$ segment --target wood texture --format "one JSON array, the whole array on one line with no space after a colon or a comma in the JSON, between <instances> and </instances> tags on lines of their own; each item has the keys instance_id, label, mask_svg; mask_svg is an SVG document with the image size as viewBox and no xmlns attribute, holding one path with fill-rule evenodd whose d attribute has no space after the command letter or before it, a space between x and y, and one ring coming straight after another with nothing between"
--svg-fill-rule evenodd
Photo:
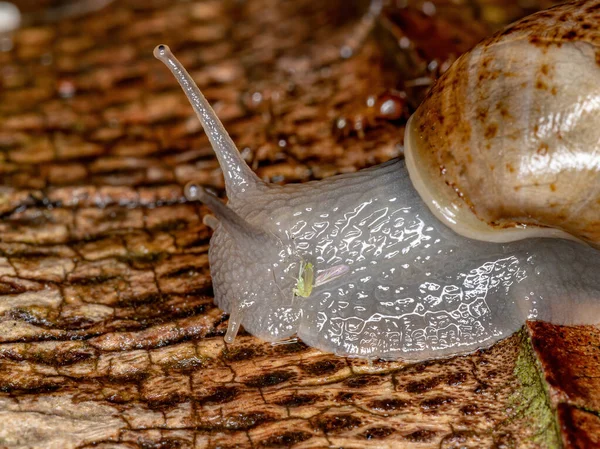
<instances>
[{"instance_id":1,"label":"wood texture","mask_svg":"<svg viewBox=\"0 0 600 449\"><path fill-rule=\"evenodd\" d=\"M377 39L366 37L360 19L365 5L350 7L343 0L278 2L273 0L187 2L126 0L91 15L21 29L16 33L12 50L0 53L0 398L0 448L186 448L335 447L479 448L545 447L553 430L536 414L547 405L536 376L522 376L517 366L529 363L520 334L506 340L491 349L468 356L407 366L400 363L372 363L338 358L293 341L273 346L243 334L229 347L222 340L228 318L213 305L207 254L210 233L201 220L207 209L184 201L181 187L191 179L220 191L223 184L214 156L186 100L169 73L151 56L154 45L168 43L207 95L250 164L263 178L276 182L304 181L359 169L401 155L404 118L427 86L408 88L404 114L393 118L365 106L370 95L380 99L404 86L408 61L421 63L412 77L436 77L436 70L426 71L431 58L438 58L438 67L459 50L451 45L441 55L422 52L432 45L430 27L458 46L450 25L482 19L467 36L472 40L521 10L512 5L481 7L438 3L434 18L418 11L424 4L388 16L377 27ZM399 16L411 24L413 48L399 58L387 44L405 37ZM356 50L353 58L339 57L344 44Z\"/></svg>"}]
</instances>

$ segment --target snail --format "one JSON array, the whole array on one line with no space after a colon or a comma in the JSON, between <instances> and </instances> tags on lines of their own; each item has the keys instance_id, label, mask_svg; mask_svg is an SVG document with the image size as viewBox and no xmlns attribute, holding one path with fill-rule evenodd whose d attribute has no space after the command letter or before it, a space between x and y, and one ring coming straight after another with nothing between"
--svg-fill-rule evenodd
<instances>
[{"instance_id":1,"label":"snail","mask_svg":"<svg viewBox=\"0 0 600 449\"><path fill-rule=\"evenodd\" d=\"M196 184L185 187L186 199L203 201L214 213L205 217L205 224L214 229L209 254L216 304L230 315L225 341L232 344L241 325L258 338L272 342L298 336L307 344L343 356L392 360L419 360L450 356L486 347L518 330L527 319L550 321L559 324L600 324L600 73L600 0L584 0L541 11L511 25L460 57L438 81L406 124L404 160L398 159L360 171L301 184L273 185L261 181L244 162L231 138L187 72L164 44L153 52L175 75L203 125L224 173L228 205Z\"/></svg>"}]
</instances>

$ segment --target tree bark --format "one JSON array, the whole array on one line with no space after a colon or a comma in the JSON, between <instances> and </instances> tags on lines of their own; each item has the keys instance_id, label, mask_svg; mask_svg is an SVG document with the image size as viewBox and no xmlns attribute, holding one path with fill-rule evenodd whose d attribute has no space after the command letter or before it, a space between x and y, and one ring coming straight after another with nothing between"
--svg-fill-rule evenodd
<instances>
[{"instance_id":1,"label":"tree bark","mask_svg":"<svg viewBox=\"0 0 600 449\"><path fill-rule=\"evenodd\" d=\"M213 303L207 252L211 232L201 223L207 209L184 200L181 187L191 179L220 191L224 184L207 140L172 76L152 56L152 47L163 42L171 46L211 102L248 161L261 177L274 182L304 181L356 170L401 155L404 119L427 87L409 88L407 100L393 91L403 85L408 62L418 62L414 75L427 85L427 57L445 62L501 22L523 12L511 4L484 23L478 8L438 4L438 14L431 18L414 8L397 12L376 25L360 21L364 4L351 8L341 0L331 2L255 0L247 2L184 2L127 0L88 15L20 29L14 37L12 49L0 55L0 442L6 448L110 448L411 447L545 447L584 438L578 429L598 429L598 416L585 410L599 410L594 380L572 384L572 375L556 374L557 355L541 343L551 334L557 348L570 348L561 329L534 325L490 349L466 356L411 365L343 359L308 347L297 340L273 346L242 333L232 346L222 342L228 319ZM392 118L364 105L370 96L381 99L391 95L402 110ZM591 360L597 331L576 329L568 335L586 342L579 345L581 360ZM413 53L390 53L387 45L400 39L410 23ZM432 50L431 29L455 44L428 55L420 50ZM564 385L577 385L578 401L570 391L559 394ZM458 24L471 23L475 32L465 33ZM339 57L344 46L352 50L352 58Z\"/></svg>"}]
</instances>

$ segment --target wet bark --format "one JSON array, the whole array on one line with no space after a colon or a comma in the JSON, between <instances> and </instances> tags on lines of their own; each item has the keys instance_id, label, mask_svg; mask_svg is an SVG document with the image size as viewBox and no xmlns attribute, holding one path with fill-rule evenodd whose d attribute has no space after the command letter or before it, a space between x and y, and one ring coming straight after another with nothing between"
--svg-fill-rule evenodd
<instances>
[{"instance_id":1,"label":"wet bark","mask_svg":"<svg viewBox=\"0 0 600 449\"><path fill-rule=\"evenodd\" d=\"M243 334L229 347L222 340L228 319L213 303L207 255L210 232L202 223L205 207L184 201L181 188L190 179L222 191L222 179L208 142L172 76L151 56L155 44L168 43L207 95L250 164L260 176L274 182L304 181L352 171L401 155L403 123L425 87L405 86L407 61L419 63L410 76L424 79L438 76L427 64L437 57L438 66L500 22L514 15L512 5L474 24L473 33L452 32L451 24L482 18L481 7L438 4L438 15L432 18L415 9L389 15L363 42L359 21L365 5L348 8L347 2L277 1L185 2L128 0L85 17L22 29L14 36L14 48L0 56L0 447L70 448L371 447L543 447L551 443L555 429L534 413L559 408L562 421L592 423L595 415L581 417L587 403L545 399L539 375L523 376L517 367L536 358L524 343L528 334L515 335L490 349L464 357L411 365L346 360L307 347L298 341L274 346ZM440 54L422 53L432 45L424 28L431 27L456 45ZM404 38L410 22L414 48L407 58L390 55L389 43ZM400 113L391 117L365 105L368 98L386 98L396 100ZM339 57L344 45L353 50L352 58ZM406 87L408 98L397 92Z\"/></svg>"}]
</instances>

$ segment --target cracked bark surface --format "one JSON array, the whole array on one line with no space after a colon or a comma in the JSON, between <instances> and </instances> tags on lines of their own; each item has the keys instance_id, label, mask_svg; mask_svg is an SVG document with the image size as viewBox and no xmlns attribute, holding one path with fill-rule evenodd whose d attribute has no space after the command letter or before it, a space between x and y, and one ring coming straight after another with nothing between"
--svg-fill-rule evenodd
<instances>
[{"instance_id":1,"label":"cracked bark surface","mask_svg":"<svg viewBox=\"0 0 600 449\"><path fill-rule=\"evenodd\" d=\"M514 370L523 353L524 334L515 335L490 349L467 356L412 365L341 359L296 342L271 346L244 333L229 347L222 341L228 318L213 305L207 254L210 232L201 222L208 209L184 201L181 187L191 179L221 191L223 186L218 164L186 100L169 73L151 55L155 44L168 43L205 93L247 159L260 176L275 182L305 181L359 169L401 154L403 120L378 117L364 106L366 98L402 86L404 58L388 57L381 41L400 38L394 20L413 26L414 58L450 58L461 46L470 47L490 28L523 12L513 5L482 5L487 24L476 20L467 34L459 27L480 15L474 8L437 2L438 15L431 17L409 8L378 27L379 39L369 37L352 59L339 58L339 48L360 38L359 18L365 5L349 8L346 2L277 2L273 0L185 2L127 0L85 17L21 29L15 36L13 49L0 55L0 448L107 448L414 447L545 447L548 428L527 410L534 399L521 391L527 381ZM592 425L564 401L555 404L564 420ZM430 55L432 30L452 44ZM423 90L409 91L409 103L416 103ZM339 127L340 117L352 127Z\"/></svg>"}]
</instances>

